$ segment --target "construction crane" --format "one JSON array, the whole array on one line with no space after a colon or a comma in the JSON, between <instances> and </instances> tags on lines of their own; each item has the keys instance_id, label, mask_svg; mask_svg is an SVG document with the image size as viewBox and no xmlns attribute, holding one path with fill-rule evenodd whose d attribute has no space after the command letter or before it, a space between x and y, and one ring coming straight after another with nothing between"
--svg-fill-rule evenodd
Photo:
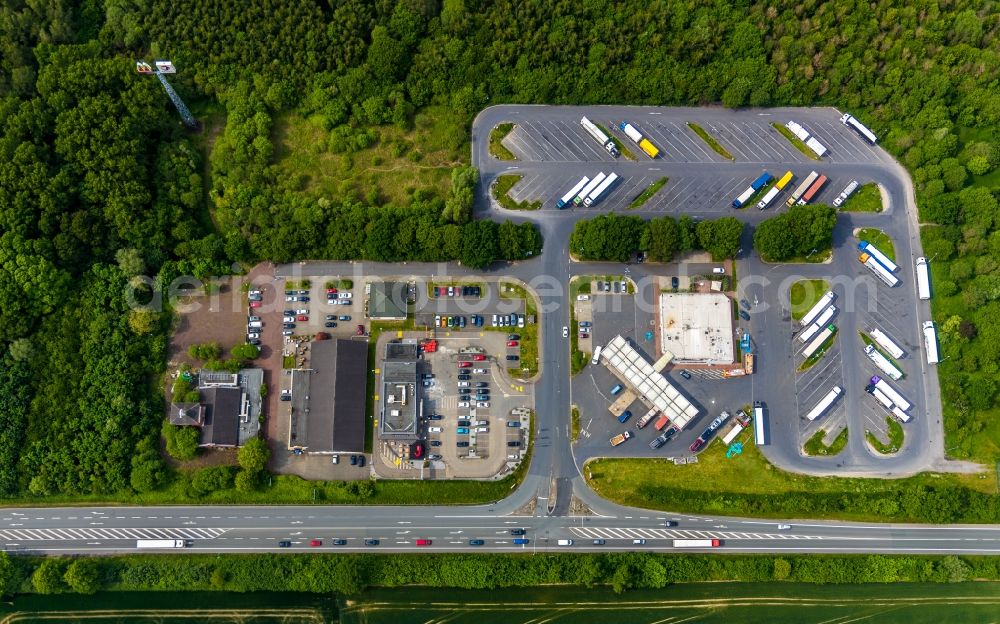
<instances>
[{"instance_id":1,"label":"construction crane","mask_svg":"<svg viewBox=\"0 0 1000 624\"><path fill-rule=\"evenodd\" d=\"M193 130L198 129L199 125L183 101L166 79L165 74L173 74L177 71L170 60L162 60L154 61L155 69L144 61L140 60L136 62L136 69L139 74L150 75L155 75L158 79L172 102L179 113L186 127Z\"/></svg>"}]
</instances>

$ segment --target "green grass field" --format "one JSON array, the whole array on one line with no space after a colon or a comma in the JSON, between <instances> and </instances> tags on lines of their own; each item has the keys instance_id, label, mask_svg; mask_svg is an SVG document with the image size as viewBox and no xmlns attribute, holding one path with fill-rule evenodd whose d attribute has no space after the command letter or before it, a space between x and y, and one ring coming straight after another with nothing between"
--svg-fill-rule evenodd
<instances>
[{"instance_id":1,"label":"green grass field","mask_svg":"<svg viewBox=\"0 0 1000 624\"><path fill-rule=\"evenodd\" d=\"M894 244L891 238L886 235L882 230L875 228L863 228L858 231L857 236L859 241L864 240L870 243L883 253L891 260L895 261L896 258L895 253Z\"/></svg>"},{"instance_id":2,"label":"green grass field","mask_svg":"<svg viewBox=\"0 0 1000 624\"><path fill-rule=\"evenodd\" d=\"M894 418L886 417L886 422L888 427L889 441L886 445L870 431L866 431L866 439L871 446L878 452L882 454L892 454L897 452L901 447L904 440L904 431L902 425Z\"/></svg>"},{"instance_id":3,"label":"green grass field","mask_svg":"<svg viewBox=\"0 0 1000 624\"><path fill-rule=\"evenodd\" d=\"M806 454L812 456L831 456L839 454L847 444L848 438L848 429L844 427L829 446L824 444L824 439L826 434L826 430L822 429L818 431L804 444L803 449Z\"/></svg>"},{"instance_id":4,"label":"green grass field","mask_svg":"<svg viewBox=\"0 0 1000 624\"><path fill-rule=\"evenodd\" d=\"M489 142L489 152L493 157L503 161L512 161L517 160L515 155L507 148L502 144L502 140L515 128L515 123L500 123L491 130Z\"/></svg>"},{"instance_id":5,"label":"green grass field","mask_svg":"<svg viewBox=\"0 0 1000 624\"><path fill-rule=\"evenodd\" d=\"M796 508L794 503L769 507L759 502L795 493L805 499L818 495L853 497L862 494L886 500L899 496L904 489L932 485L938 488L963 487L991 495L996 494L996 475L994 471L968 475L927 473L904 479L819 478L786 472L768 463L752 442L752 430L736 438L743 443L743 453L726 459L726 449L720 442L712 442L696 464L678 465L665 459L599 459L587 463L584 474L588 482L601 496L622 504L650 509L669 510L676 513L707 513L729 515L748 513L761 517L788 518L801 517L802 510ZM900 507L880 504L869 508L849 506L843 511L824 511L825 517L864 521L898 520L928 522L926 515L915 513L910 517L902 517ZM682 450L667 448L668 454Z\"/></svg>"},{"instance_id":6,"label":"green grass field","mask_svg":"<svg viewBox=\"0 0 1000 624\"><path fill-rule=\"evenodd\" d=\"M342 603L341 624L395 624L399 622L446 622L450 624L641 624L746 624L766 622L770 624L923 624L995 622L1000 606L1000 583L821 585L776 582L759 584L722 582L671 585L661 590L636 590L617 595L607 588L533 588L490 591L442 590L411 588L372 591Z\"/></svg>"},{"instance_id":7,"label":"green grass field","mask_svg":"<svg viewBox=\"0 0 1000 624\"><path fill-rule=\"evenodd\" d=\"M698 124L690 122L686 125L717 153L730 161L735 160L731 153L727 150L713 137Z\"/></svg>"},{"instance_id":8,"label":"green grass field","mask_svg":"<svg viewBox=\"0 0 1000 624\"><path fill-rule=\"evenodd\" d=\"M310 196L343 199L354 197L375 204L390 203L407 206L413 190L428 190L442 198L447 197L451 187L451 170L468 162L468 143L467 129L461 125L443 108L429 107L416 116L413 130L403 130L394 126L381 126L373 131L378 135L369 147L350 153L333 153L330 149L330 133L312 119L289 113L277 117L274 130L275 166L289 186Z\"/></svg>"},{"instance_id":9,"label":"green grass field","mask_svg":"<svg viewBox=\"0 0 1000 624\"><path fill-rule=\"evenodd\" d=\"M829 289L829 283L821 279L813 279L809 280L800 280L792 284L789 295L790 299L791 315L793 320L799 320L816 304Z\"/></svg>"},{"instance_id":10,"label":"green grass field","mask_svg":"<svg viewBox=\"0 0 1000 624\"><path fill-rule=\"evenodd\" d=\"M870 183L864 185L859 188L841 205L840 210L850 212L880 212L884 209L880 192L876 183Z\"/></svg>"},{"instance_id":11,"label":"green grass field","mask_svg":"<svg viewBox=\"0 0 1000 624\"><path fill-rule=\"evenodd\" d=\"M541 208L541 201L530 202L528 201L517 202L507 194L523 177L522 175L510 174L498 176L492 188L493 196L504 208L511 210L536 210Z\"/></svg>"}]
</instances>

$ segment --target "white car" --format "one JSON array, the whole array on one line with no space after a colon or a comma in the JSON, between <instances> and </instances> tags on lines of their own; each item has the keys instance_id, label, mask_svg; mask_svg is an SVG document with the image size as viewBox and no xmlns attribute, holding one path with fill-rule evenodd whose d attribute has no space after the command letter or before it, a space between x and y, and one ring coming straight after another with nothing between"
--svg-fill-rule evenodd
<instances>
[{"instance_id":1,"label":"white car","mask_svg":"<svg viewBox=\"0 0 1000 624\"><path fill-rule=\"evenodd\" d=\"M296 309L295 312L296 315L307 315L309 314L309 310L307 309Z\"/></svg>"},{"instance_id":2,"label":"white car","mask_svg":"<svg viewBox=\"0 0 1000 624\"><path fill-rule=\"evenodd\" d=\"M286 323L294 323L295 321L295 317L293 316L283 316L283 322Z\"/></svg>"},{"instance_id":3,"label":"white car","mask_svg":"<svg viewBox=\"0 0 1000 624\"><path fill-rule=\"evenodd\" d=\"M282 333L283 336L292 336L294 333L294 331L289 329L287 330L283 330Z\"/></svg>"},{"instance_id":4,"label":"white car","mask_svg":"<svg viewBox=\"0 0 1000 624\"><path fill-rule=\"evenodd\" d=\"M248 316L248 322L257 322L261 321L261 317L257 316Z\"/></svg>"},{"instance_id":5,"label":"white car","mask_svg":"<svg viewBox=\"0 0 1000 624\"><path fill-rule=\"evenodd\" d=\"M471 404L467 401L460 401L462 402L458 402L458 407L463 408L469 408Z\"/></svg>"},{"instance_id":6,"label":"white car","mask_svg":"<svg viewBox=\"0 0 1000 624\"><path fill-rule=\"evenodd\" d=\"M788 530L792 528L791 525L787 524L779 524L777 527L778 530Z\"/></svg>"},{"instance_id":7,"label":"white car","mask_svg":"<svg viewBox=\"0 0 1000 624\"><path fill-rule=\"evenodd\" d=\"M479 408L489 408L490 405L489 402L482 401L478 401L477 403L476 401L476 407Z\"/></svg>"},{"instance_id":8,"label":"white car","mask_svg":"<svg viewBox=\"0 0 1000 624\"><path fill-rule=\"evenodd\" d=\"M285 297L285 301L288 302L293 302L298 301L298 297L293 295L291 295Z\"/></svg>"},{"instance_id":9,"label":"white car","mask_svg":"<svg viewBox=\"0 0 1000 624\"><path fill-rule=\"evenodd\" d=\"M717 267L713 268L713 274L725 274L725 268L723 267Z\"/></svg>"},{"instance_id":10,"label":"white car","mask_svg":"<svg viewBox=\"0 0 1000 624\"><path fill-rule=\"evenodd\" d=\"M524 315L519 315L518 320L517 326L522 329L525 325L525 319Z\"/></svg>"},{"instance_id":11,"label":"white car","mask_svg":"<svg viewBox=\"0 0 1000 624\"><path fill-rule=\"evenodd\" d=\"M259 339L260 337L260 333L258 332L248 332L247 334L247 338L250 339Z\"/></svg>"},{"instance_id":12,"label":"white car","mask_svg":"<svg viewBox=\"0 0 1000 624\"><path fill-rule=\"evenodd\" d=\"M492 317L491 322L491 326L495 327L498 326L498 315L494 314Z\"/></svg>"},{"instance_id":13,"label":"white car","mask_svg":"<svg viewBox=\"0 0 1000 624\"><path fill-rule=\"evenodd\" d=\"M565 325L562 329L562 336L565 338L569 337L568 336L568 327L566 326Z\"/></svg>"},{"instance_id":14,"label":"white car","mask_svg":"<svg viewBox=\"0 0 1000 624\"><path fill-rule=\"evenodd\" d=\"M481 368L477 368L473 369L473 374L487 374L487 369Z\"/></svg>"},{"instance_id":15,"label":"white car","mask_svg":"<svg viewBox=\"0 0 1000 624\"><path fill-rule=\"evenodd\" d=\"M338 303L341 305L352 305L352 300L341 299Z\"/></svg>"},{"instance_id":16,"label":"white car","mask_svg":"<svg viewBox=\"0 0 1000 624\"><path fill-rule=\"evenodd\" d=\"M489 430L489 428L485 426L481 426L483 427L478 427L474 430L478 433L487 433Z\"/></svg>"},{"instance_id":17,"label":"white car","mask_svg":"<svg viewBox=\"0 0 1000 624\"><path fill-rule=\"evenodd\" d=\"M459 381L458 383L458 387L461 388L467 388L471 386L470 382L466 381Z\"/></svg>"},{"instance_id":18,"label":"white car","mask_svg":"<svg viewBox=\"0 0 1000 624\"><path fill-rule=\"evenodd\" d=\"M588 301L590 298L590 296L586 294L581 294L577 296L577 300L580 301Z\"/></svg>"},{"instance_id":19,"label":"white car","mask_svg":"<svg viewBox=\"0 0 1000 624\"><path fill-rule=\"evenodd\" d=\"M429 427L428 430L429 433L440 433L442 432L442 428L440 427Z\"/></svg>"},{"instance_id":20,"label":"white car","mask_svg":"<svg viewBox=\"0 0 1000 624\"><path fill-rule=\"evenodd\" d=\"M351 299L354 295L350 292L342 292L340 293L339 294L339 298L344 299Z\"/></svg>"}]
</instances>

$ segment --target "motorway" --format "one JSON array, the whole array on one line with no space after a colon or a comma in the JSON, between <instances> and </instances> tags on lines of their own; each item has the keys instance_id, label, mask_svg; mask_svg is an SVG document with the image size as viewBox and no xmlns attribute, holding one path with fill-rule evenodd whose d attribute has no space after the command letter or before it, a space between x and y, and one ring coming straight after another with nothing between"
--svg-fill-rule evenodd
<instances>
[{"instance_id":1,"label":"motorway","mask_svg":"<svg viewBox=\"0 0 1000 624\"><path fill-rule=\"evenodd\" d=\"M712 538L722 540L721 552L1000 553L1000 526L897 525L791 520L792 529L780 530L776 521L667 514L619 506L599 498L587 487L573 455L568 423L571 400L569 349L561 328L569 324L566 286L572 274L621 273L621 265L572 263L568 255L568 237L577 219L593 216L585 210L507 213L488 197L489 183L512 165L494 160L486 153L490 128L498 122L532 116L580 115L579 110L562 107L507 106L486 108L473 124L472 162L483 175L477 195L477 216L538 223L545 240L541 257L485 271L488 277L508 276L522 280L534 290L539 301L540 375L536 380L536 414L531 463L522 485L501 502L476 506L256 506L17 508L0 509L0 542L9 552L98 553L134 551L136 539L190 539L195 552L414 550L452 551L671 550L673 538ZM895 239L899 259L921 254L912 187L904 170L882 151L865 147L864 163L825 161L822 166L843 175L878 181L888 192L890 210L880 215L839 215L833 264L804 266L765 265L751 254L750 227L737 266L745 294L775 308L781 305L782 272L813 276L864 276L852 254L840 252L853 227L875 224ZM805 458L799 452L798 417L772 428L772 443L761 450L779 467L812 474L905 475L929 469L950 470L970 468L945 460L936 369L921 366L915 422L907 429L907 446L891 459L874 456L864 444L862 429L854 427L846 454L837 458ZM340 275L357 281L377 277L457 278L484 273L449 264L396 264L313 262L276 266L277 276ZM751 326L762 360L779 362L788 358L791 327L756 309ZM794 373L788 370L754 383L753 398L768 398L773 406L796 393ZM931 314L927 302L916 301L911 287L893 294L914 328ZM795 118L808 124L835 121L840 114L830 109L794 109ZM577 176L587 162L531 163L566 178ZM654 175L682 176L707 164L666 161ZM691 110L720 119L735 112L710 109L642 109L683 118ZM759 172L763 163L715 163L747 177ZM644 286L659 267L637 264L629 277ZM738 214L752 226L770 215L754 210ZM513 545L510 528L524 528L529 545ZM856 386L858 374L841 365L845 383ZM636 116L636 109L617 107L604 115ZM651 167L649 162L617 163L625 171ZM573 498L591 511L584 515L570 515ZM558 539L574 539L573 547L557 547ZM380 539L379 547L365 547L365 538ZM432 546L416 547L416 539L433 539ZM331 546L331 539L348 539L347 546ZM290 549L277 548L280 539L294 542ZM484 546L469 546L469 539L484 539ZM323 539L322 547L309 547L311 539ZM783 167L788 163L775 161L762 166ZM664 527L664 519L676 521L678 526ZM603 546L592 545L594 538L607 540ZM919 349L911 357L921 360Z\"/></svg>"}]
</instances>

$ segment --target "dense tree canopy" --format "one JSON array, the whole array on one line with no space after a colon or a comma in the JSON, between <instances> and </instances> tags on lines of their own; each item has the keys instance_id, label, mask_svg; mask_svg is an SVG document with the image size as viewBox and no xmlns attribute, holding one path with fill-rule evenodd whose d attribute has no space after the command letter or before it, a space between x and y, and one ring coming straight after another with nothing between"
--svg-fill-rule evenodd
<instances>
[{"instance_id":1,"label":"dense tree canopy","mask_svg":"<svg viewBox=\"0 0 1000 624\"><path fill-rule=\"evenodd\" d=\"M589 260L627 261L637 252L647 252L651 261L669 262L677 255L700 249L708 251L715 260L734 257L739 247L744 224L732 217L696 222L684 215L678 220L670 216L659 217L646 221L638 217L610 213L577 222L570 238L570 251L579 258Z\"/></svg>"}]
</instances>

